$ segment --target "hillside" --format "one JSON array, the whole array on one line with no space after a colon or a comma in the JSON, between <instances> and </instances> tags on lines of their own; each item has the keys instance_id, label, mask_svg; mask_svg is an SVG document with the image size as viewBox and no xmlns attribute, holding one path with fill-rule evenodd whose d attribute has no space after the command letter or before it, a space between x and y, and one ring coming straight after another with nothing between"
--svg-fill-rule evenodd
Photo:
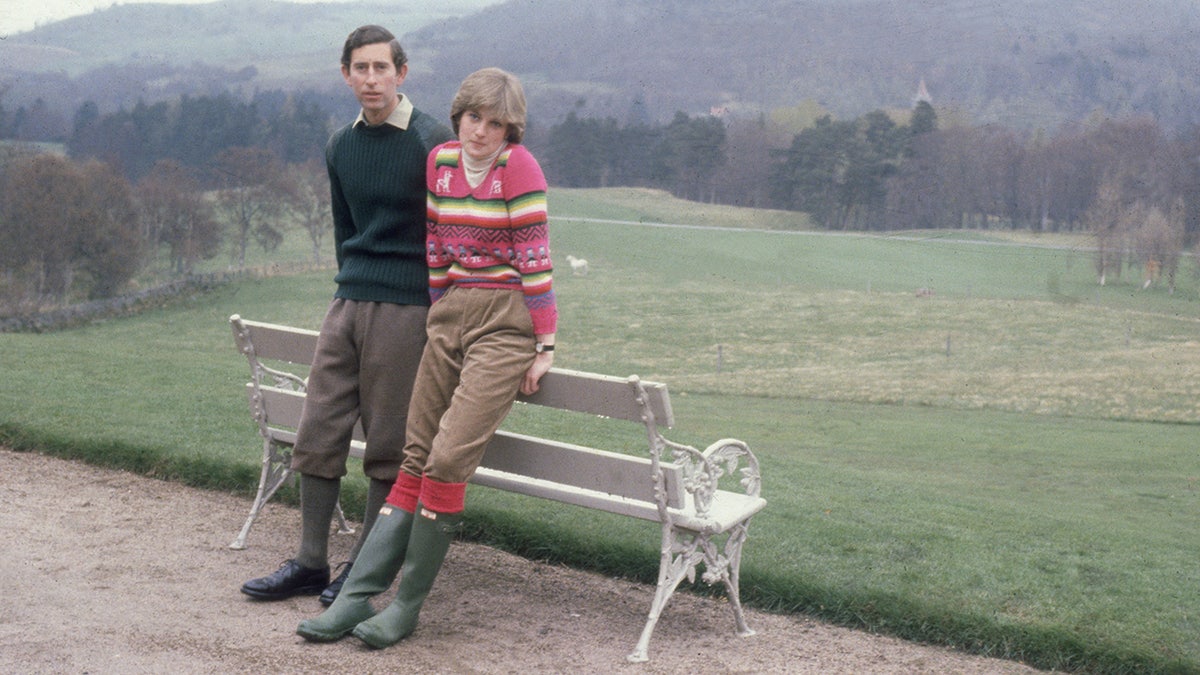
<instances>
[{"instance_id":1,"label":"hillside","mask_svg":"<svg viewBox=\"0 0 1200 675\"><path fill-rule=\"evenodd\" d=\"M70 112L89 99L108 109L146 99L231 87L248 93L273 88L317 90L337 101L346 98L335 69L341 38L356 24L379 21L401 34L415 66L407 88L428 109L444 108L461 77L482 64L496 64L522 75L530 92L534 119L553 125L569 111L626 120L632 108L662 121L678 110L696 114L719 106L742 116L815 101L837 116L852 117L877 108L908 107L922 79L938 107L972 123L995 122L1014 127L1049 127L1099 111L1113 115L1150 114L1177 130L1200 120L1200 13L1189 0L1049 0L933 0L919 3L879 0L594 0L585 4L560 0L514 0L489 6L487 0L458 0L438 3L372 2L297 5L267 0L227 1L202 5L121 5L12 36L0 43L2 103L8 109L53 96L52 107ZM67 75L51 91L45 88L45 73Z\"/></svg>"},{"instance_id":2,"label":"hillside","mask_svg":"<svg viewBox=\"0 0 1200 675\"><path fill-rule=\"evenodd\" d=\"M838 116L851 117L882 107L909 107L921 79L925 81L937 106L959 108L973 123L997 122L1017 128L1082 117L1097 108L1113 114L1152 113L1169 127L1193 122L1199 94L1197 34L1200 16L1194 4L1172 0L1144 0L1135 4L1113 0L1013 0L1002 4L985 0L941 0L913 3L890 0L761 0L689 1L595 0L582 7L557 0L534 0L486 9L466 19L426 27L409 38L436 51L435 70L449 81L475 64L469 46L483 35L529 34L537 47L520 40L489 40L496 61L544 85L559 113L586 99L585 108L622 117L637 96L661 119L676 110L699 112L718 106L748 114L814 99Z\"/></svg>"}]
</instances>

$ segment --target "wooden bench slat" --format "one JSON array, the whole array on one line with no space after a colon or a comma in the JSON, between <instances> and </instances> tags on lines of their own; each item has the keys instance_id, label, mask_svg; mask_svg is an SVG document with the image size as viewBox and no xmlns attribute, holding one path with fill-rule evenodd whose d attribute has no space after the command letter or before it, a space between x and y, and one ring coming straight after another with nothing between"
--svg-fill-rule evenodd
<instances>
[{"instance_id":1,"label":"wooden bench slat","mask_svg":"<svg viewBox=\"0 0 1200 675\"><path fill-rule=\"evenodd\" d=\"M540 383L538 392L529 396L519 396L517 400L526 403L636 422L642 422L643 409L631 395L631 386L628 379L586 372L555 368L545 375ZM319 332L244 319L239 319L258 358L284 361L296 364L311 365ZM675 424L666 385L661 383L642 381L642 385L649 399L647 403L655 416L658 425L669 428Z\"/></svg>"},{"instance_id":2,"label":"wooden bench slat","mask_svg":"<svg viewBox=\"0 0 1200 675\"><path fill-rule=\"evenodd\" d=\"M560 484L553 482L491 469L486 467L480 467L469 481L474 484L524 495L546 499L621 515L630 516L645 520L658 521L659 515L655 504L597 491L576 488L566 489Z\"/></svg>"},{"instance_id":3,"label":"wooden bench slat","mask_svg":"<svg viewBox=\"0 0 1200 675\"><path fill-rule=\"evenodd\" d=\"M497 432L488 445L481 466L491 469L557 483L580 490L592 491L656 504L650 459L626 455L502 430ZM667 501L670 507L681 508L685 502L681 468L672 464L663 464L662 468L666 479Z\"/></svg>"},{"instance_id":4,"label":"wooden bench slat","mask_svg":"<svg viewBox=\"0 0 1200 675\"><path fill-rule=\"evenodd\" d=\"M531 396L519 396L517 401L636 422L643 422L644 412L633 396L632 387L628 379L564 369L551 369L539 383L539 391ZM674 419L665 384L641 381L649 398L648 402L659 426L674 427Z\"/></svg>"},{"instance_id":5,"label":"wooden bench slat","mask_svg":"<svg viewBox=\"0 0 1200 675\"><path fill-rule=\"evenodd\" d=\"M310 330L247 320L240 320L246 330L256 356L261 359L279 360L302 365L312 365L319 332Z\"/></svg>"},{"instance_id":6,"label":"wooden bench slat","mask_svg":"<svg viewBox=\"0 0 1200 675\"><path fill-rule=\"evenodd\" d=\"M262 398L261 403L268 419L268 426L273 429L280 428L292 430L292 442L294 442L295 435L294 431L299 425L306 393L261 384L258 388ZM361 443L365 440L366 436L360 421L356 423L352 435L352 439ZM252 383L248 383L246 387L252 411L254 407L255 389ZM360 450L357 457L363 457Z\"/></svg>"}]
</instances>

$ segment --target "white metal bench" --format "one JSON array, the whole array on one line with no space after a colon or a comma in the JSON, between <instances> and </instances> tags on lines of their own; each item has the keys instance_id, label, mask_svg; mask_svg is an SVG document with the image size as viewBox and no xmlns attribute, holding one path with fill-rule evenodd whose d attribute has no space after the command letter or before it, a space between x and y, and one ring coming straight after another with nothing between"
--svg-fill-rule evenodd
<instances>
[{"instance_id":1,"label":"white metal bench","mask_svg":"<svg viewBox=\"0 0 1200 675\"><path fill-rule=\"evenodd\" d=\"M742 550L751 518L764 508L758 460L743 442L731 439L718 440L703 451L664 439L658 428L673 426L673 415L666 386L662 384L554 368L543 379L537 394L517 399L523 403L643 424L649 441L648 456L635 456L500 430L491 440L481 465L470 483L661 523L661 553L657 589L646 624L629 661L647 661L650 638L661 612L682 580L694 581L697 564L704 563L703 582L725 585L739 635L753 635L745 621L739 597L739 573ZM252 376L246 387L253 416L263 439L262 469L258 492L247 519L231 547L241 549L258 514L274 493L291 477L290 458L305 393L305 377L312 360L318 335L316 331L245 320L236 315L229 318L238 350L248 358ZM360 427L355 433L350 454L361 458L365 441ZM343 531L349 531L339 506L337 517Z\"/></svg>"}]
</instances>

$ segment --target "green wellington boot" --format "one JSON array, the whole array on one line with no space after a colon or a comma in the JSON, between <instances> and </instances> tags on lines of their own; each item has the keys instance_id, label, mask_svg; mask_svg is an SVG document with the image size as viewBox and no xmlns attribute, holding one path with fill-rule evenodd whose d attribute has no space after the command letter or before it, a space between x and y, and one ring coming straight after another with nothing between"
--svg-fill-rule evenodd
<instances>
[{"instance_id":1,"label":"green wellington boot","mask_svg":"<svg viewBox=\"0 0 1200 675\"><path fill-rule=\"evenodd\" d=\"M427 517L427 511L415 517L409 544L409 554L404 562L397 594L393 602L379 613L360 623L353 629L352 634L371 647L378 649L393 645L409 635L415 630L420 609L434 582L462 519L462 513L448 514L434 514L435 518Z\"/></svg>"},{"instance_id":2,"label":"green wellington boot","mask_svg":"<svg viewBox=\"0 0 1200 675\"><path fill-rule=\"evenodd\" d=\"M334 602L318 617L300 622L296 632L307 640L318 642L329 642L338 640L351 632L356 625L374 615L371 598L387 590L391 585L404 562L413 528L414 514L390 505L384 505L355 560L349 576Z\"/></svg>"}]
</instances>

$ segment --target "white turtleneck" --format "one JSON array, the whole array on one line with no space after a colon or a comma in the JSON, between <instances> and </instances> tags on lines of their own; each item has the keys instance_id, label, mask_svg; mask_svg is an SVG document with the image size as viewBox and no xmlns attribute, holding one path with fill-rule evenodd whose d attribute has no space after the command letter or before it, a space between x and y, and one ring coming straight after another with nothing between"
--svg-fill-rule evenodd
<instances>
[{"instance_id":1,"label":"white turtleneck","mask_svg":"<svg viewBox=\"0 0 1200 675\"><path fill-rule=\"evenodd\" d=\"M469 185L473 189L479 186L490 169L498 156L507 147L507 143L503 143L495 152L489 156L478 160L471 157L464 149L460 151L465 175Z\"/></svg>"}]
</instances>

